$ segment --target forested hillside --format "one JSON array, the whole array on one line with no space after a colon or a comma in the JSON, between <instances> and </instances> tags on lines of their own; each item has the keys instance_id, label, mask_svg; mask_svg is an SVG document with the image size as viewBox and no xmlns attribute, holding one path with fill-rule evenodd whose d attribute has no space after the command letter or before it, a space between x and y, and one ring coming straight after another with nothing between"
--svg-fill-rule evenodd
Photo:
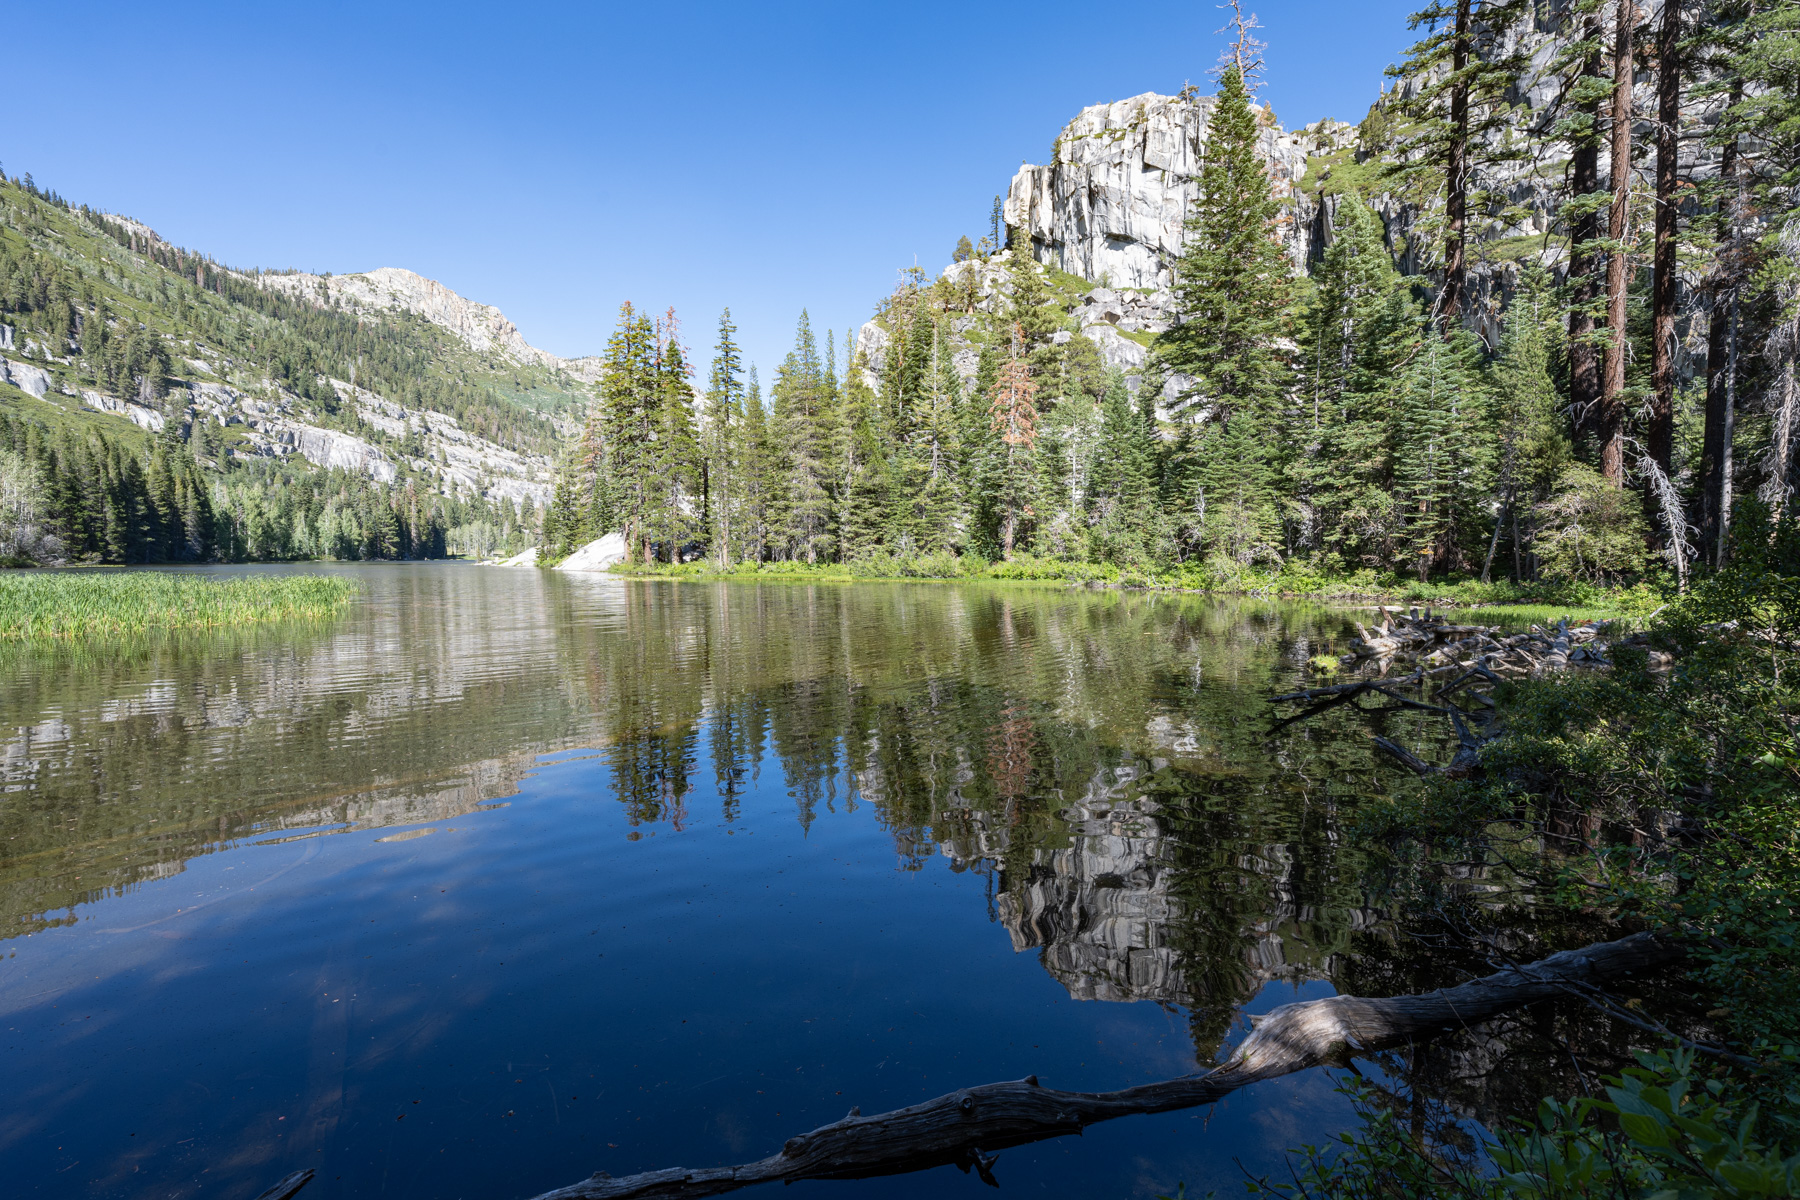
<instances>
[{"instance_id":1,"label":"forested hillside","mask_svg":"<svg viewBox=\"0 0 1800 1200\"><path fill-rule=\"evenodd\" d=\"M729 312L720 320L710 370L694 373L672 325L627 309L605 357L599 400L568 452L544 538L554 554L616 528L644 562L707 554L716 564L1033 556L1214 581L1287 575L1368 579L1678 580L1723 553L1734 512L1748 500L1780 508L1792 494L1800 265L1796 148L1800 134L1800 10L1794 5L1443 2L1419 14L1417 44L1359 126L1324 120L1288 134L1254 97L1260 52L1243 29L1212 97L1151 95L1087 110L1055 140L1049 167L1025 167L978 244L964 237L942 275L908 272L856 338L820 346L803 313L793 349L767 384L742 369ZM1144 212L1176 214L1146 232Z\"/></svg>"},{"instance_id":2,"label":"forested hillside","mask_svg":"<svg viewBox=\"0 0 1800 1200\"><path fill-rule=\"evenodd\" d=\"M114 562L436 557L452 552L485 554L534 542L560 415L582 406L587 387L562 361L513 341L481 344L447 323L463 309L500 316L406 272L378 272L435 288L438 307L427 316L377 294L362 275L339 280L239 271L165 242L140 223L73 204L23 178L0 180L0 552L9 561Z\"/></svg>"}]
</instances>

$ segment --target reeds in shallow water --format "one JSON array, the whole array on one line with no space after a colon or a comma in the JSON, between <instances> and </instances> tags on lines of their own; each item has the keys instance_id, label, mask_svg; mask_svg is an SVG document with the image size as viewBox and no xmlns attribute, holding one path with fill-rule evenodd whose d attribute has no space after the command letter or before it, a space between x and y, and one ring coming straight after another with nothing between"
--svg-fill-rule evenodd
<instances>
[{"instance_id":1,"label":"reeds in shallow water","mask_svg":"<svg viewBox=\"0 0 1800 1200\"><path fill-rule=\"evenodd\" d=\"M323 618L337 613L358 590L351 581L324 575L265 575L222 577L194 573L132 570L106 571L0 573L0 642L43 638L76 638L164 629L228 626L300 618Z\"/></svg>"}]
</instances>

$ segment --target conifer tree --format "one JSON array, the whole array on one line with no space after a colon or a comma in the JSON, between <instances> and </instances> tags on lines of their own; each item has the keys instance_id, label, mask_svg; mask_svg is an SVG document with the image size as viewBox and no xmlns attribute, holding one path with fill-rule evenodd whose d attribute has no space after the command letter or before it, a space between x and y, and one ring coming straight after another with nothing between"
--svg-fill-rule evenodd
<instances>
[{"instance_id":1,"label":"conifer tree","mask_svg":"<svg viewBox=\"0 0 1800 1200\"><path fill-rule=\"evenodd\" d=\"M1184 321L1159 337L1156 356L1167 370L1193 381L1182 395L1187 423L1175 479L1190 536L1207 553L1217 550L1242 565L1273 551L1278 534L1277 492L1271 445L1279 403L1291 371L1282 343L1287 331L1290 294L1287 259L1276 236L1277 205L1266 169L1257 154L1258 125L1240 69L1228 64L1212 112L1198 194L1186 222L1184 249L1176 270L1176 297Z\"/></svg>"},{"instance_id":2,"label":"conifer tree","mask_svg":"<svg viewBox=\"0 0 1800 1200\"><path fill-rule=\"evenodd\" d=\"M808 314L803 309L797 329L795 345L777 369L777 379L772 389L774 430L782 455L782 491L779 524L791 555L814 564L831 553L831 473L836 461L831 438L837 415L831 408L832 390L825 380Z\"/></svg>"},{"instance_id":3,"label":"conifer tree","mask_svg":"<svg viewBox=\"0 0 1800 1200\"><path fill-rule=\"evenodd\" d=\"M645 562L651 561L657 503L658 462L655 438L664 390L657 371L657 346L653 323L627 303L621 306L618 326L606 345L599 400L584 430L579 467L583 472L590 528L603 532L618 521L628 547L634 547Z\"/></svg>"},{"instance_id":4,"label":"conifer tree","mask_svg":"<svg viewBox=\"0 0 1800 1200\"><path fill-rule=\"evenodd\" d=\"M1468 219L1471 206L1479 207L1485 197L1473 186L1477 168L1518 156L1506 141L1491 136L1503 128L1510 115L1507 94L1527 65L1521 57L1492 53L1506 31L1529 10L1520 0L1435 0L1409 18L1410 28L1427 27L1429 35L1409 49L1406 63L1390 71L1413 82L1413 89L1399 105L1401 114L1413 122L1413 130L1401 143L1394 177L1407 183L1425 182L1432 192L1443 189L1443 283L1435 314L1446 337L1461 323L1466 302ZM1477 37L1483 37L1490 53L1478 54Z\"/></svg>"},{"instance_id":5,"label":"conifer tree","mask_svg":"<svg viewBox=\"0 0 1800 1200\"><path fill-rule=\"evenodd\" d=\"M777 457L756 366L749 367L749 381L744 400L744 422L739 444L738 492L741 498L740 517L740 555L750 563L766 562L770 552L773 517L779 498L779 486L776 474Z\"/></svg>"},{"instance_id":6,"label":"conifer tree","mask_svg":"<svg viewBox=\"0 0 1800 1200\"><path fill-rule=\"evenodd\" d=\"M1146 561L1154 548L1156 443L1155 427L1133 403L1121 372L1110 371L1101 410L1101 427L1086 495L1087 510L1093 526L1095 549L1105 561L1128 563Z\"/></svg>"},{"instance_id":7,"label":"conifer tree","mask_svg":"<svg viewBox=\"0 0 1800 1200\"><path fill-rule=\"evenodd\" d=\"M681 547L700 531L697 520L702 456L693 421L693 392L690 369L679 339L679 326L672 308L657 325L657 354L655 364L655 431L650 458L653 474L652 509L648 519L665 547L671 562L679 561Z\"/></svg>"},{"instance_id":8,"label":"conifer tree","mask_svg":"<svg viewBox=\"0 0 1800 1200\"><path fill-rule=\"evenodd\" d=\"M738 435L744 419L744 390L741 352L735 340L736 328L727 307L719 319L718 338L709 376L703 434L705 493L713 551L721 568L729 564L733 548L735 512L741 501L738 495Z\"/></svg>"},{"instance_id":9,"label":"conifer tree","mask_svg":"<svg viewBox=\"0 0 1800 1200\"><path fill-rule=\"evenodd\" d=\"M1315 271L1313 297L1302 326L1301 387L1290 417L1287 441L1296 449L1287 471L1295 512L1295 541L1300 549L1326 551L1342 561L1366 560L1371 552L1367 536L1385 524L1391 478L1388 433L1390 391L1394 369L1408 356L1416 323L1386 246L1379 217L1353 194L1340 197L1334 239Z\"/></svg>"},{"instance_id":10,"label":"conifer tree","mask_svg":"<svg viewBox=\"0 0 1800 1200\"><path fill-rule=\"evenodd\" d=\"M1522 540L1516 531L1522 518L1528 530L1537 506L1547 500L1572 452L1560 413L1561 399L1551 374L1552 350L1559 322L1549 273L1535 263L1523 271L1519 288L1505 316L1500 354L1491 371L1499 435L1494 526L1483 566L1482 579L1489 579L1498 545L1511 526L1515 578L1525 578Z\"/></svg>"},{"instance_id":11,"label":"conifer tree","mask_svg":"<svg viewBox=\"0 0 1800 1200\"><path fill-rule=\"evenodd\" d=\"M997 454L998 539L1003 558L1012 560L1023 520L1029 514L1038 422L1035 394L1037 389L1026 356L1023 325L1015 325L1008 359L1000 369L992 392L991 425L1001 444Z\"/></svg>"},{"instance_id":12,"label":"conifer tree","mask_svg":"<svg viewBox=\"0 0 1800 1200\"><path fill-rule=\"evenodd\" d=\"M1427 336L1397 382L1392 410L1397 567L1410 563L1424 581L1435 567L1465 566L1462 541L1479 532L1477 509L1489 493L1492 440L1485 427L1488 414L1485 391L1470 367L1474 351L1467 334L1448 340Z\"/></svg>"},{"instance_id":13,"label":"conifer tree","mask_svg":"<svg viewBox=\"0 0 1800 1200\"><path fill-rule=\"evenodd\" d=\"M946 551L958 542L964 522L962 511L962 481L958 467L961 456L959 415L963 404L961 384L940 327L934 327L931 381L920 426L924 480L918 507L918 523L914 539L919 549L929 552Z\"/></svg>"}]
</instances>

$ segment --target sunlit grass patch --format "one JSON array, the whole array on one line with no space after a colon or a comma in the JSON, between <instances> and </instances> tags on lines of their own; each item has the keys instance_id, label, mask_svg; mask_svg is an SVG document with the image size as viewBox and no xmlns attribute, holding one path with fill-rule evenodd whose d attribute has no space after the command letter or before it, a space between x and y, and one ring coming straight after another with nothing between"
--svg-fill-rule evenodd
<instances>
[{"instance_id":1,"label":"sunlit grass patch","mask_svg":"<svg viewBox=\"0 0 1800 1200\"><path fill-rule=\"evenodd\" d=\"M271 621L328 617L341 610L358 590L351 581L323 575L264 575L225 577L161 571L82 571L0 574L0 642L40 638L79 638L162 629L229 626Z\"/></svg>"},{"instance_id":2,"label":"sunlit grass patch","mask_svg":"<svg viewBox=\"0 0 1800 1200\"><path fill-rule=\"evenodd\" d=\"M1555 605L1549 604L1511 604L1482 606L1457 609L1444 613L1447 619L1466 624L1494 624L1520 628L1533 624L1549 627L1566 617L1573 625L1580 622L1618 619L1631 615L1624 607Z\"/></svg>"}]
</instances>

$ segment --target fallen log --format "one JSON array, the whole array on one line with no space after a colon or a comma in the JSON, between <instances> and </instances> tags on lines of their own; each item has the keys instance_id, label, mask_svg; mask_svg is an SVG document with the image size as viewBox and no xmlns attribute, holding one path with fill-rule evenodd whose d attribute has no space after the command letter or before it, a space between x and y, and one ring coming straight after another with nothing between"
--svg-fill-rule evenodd
<instances>
[{"instance_id":1,"label":"fallen log","mask_svg":"<svg viewBox=\"0 0 1800 1200\"><path fill-rule=\"evenodd\" d=\"M255 1200L290 1200L309 1182L314 1178L315 1173L313 1169L302 1169L287 1176L255 1198Z\"/></svg>"},{"instance_id":2,"label":"fallen log","mask_svg":"<svg viewBox=\"0 0 1800 1200\"><path fill-rule=\"evenodd\" d=\"M1557 634L1552 643L1550 651L1533 669L1534 676L1540 676L1550 672L1565 669L1568 665L1571 640L1571 635L1566 618L1560 622Z\"/></svg>"},{"instance_id":3,"label":"fallen log","mask_svg":"<svg viewBox=\"0 0 1800 1200\"><path fill-rule=\"evenodd\" d=\"M1042 1087L1036 1077L971 1087L898 1110L863 1117L856 1108L842 1120L789 1139L778 1154L747 1164L714 1168L670 1168L615 1179L600 1171L587 1180L540 1195L536 1200L674 1200L718 1194L761 1183L866 1178L950 1165L974 1169L989 1183L997 1150L1081 1132L1085 1126L1125 1116L1170 1111L1208 1104L1250 1084L1429 1038L1534 1002L1563 996L1570 986L1596 987L1682 957L1681 947L1647 932L1508 968L1458 986L1416 995L1377 1000L1345 996L1285 1005L1252 1022L1254 1029L1224 1064L1207 1073L1102 1093L1071 1092Z\"/></svg>"}]
</instances>

